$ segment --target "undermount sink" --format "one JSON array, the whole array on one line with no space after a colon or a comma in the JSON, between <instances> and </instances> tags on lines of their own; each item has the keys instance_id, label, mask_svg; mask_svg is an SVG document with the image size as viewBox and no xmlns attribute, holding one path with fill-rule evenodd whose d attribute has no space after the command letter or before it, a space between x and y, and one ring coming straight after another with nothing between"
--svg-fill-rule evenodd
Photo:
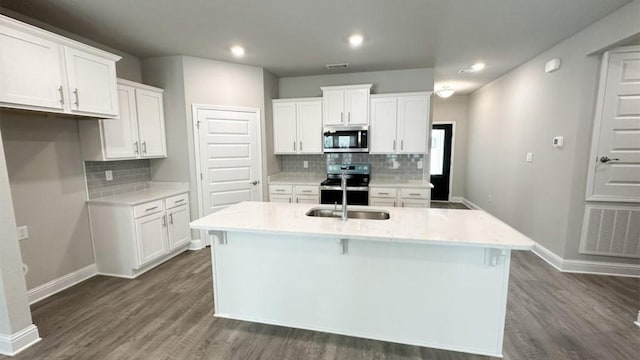
<instances>
[{"instance_id":1,"label":"undermount sink","mask_svg":"<svg viewBox=\"0 0 640 360\"><path fill-rule=\"evenodd\" d=\"M382 210L348 210L348 218L353 219L361 219L382 220L386 220L390 218L389 212ZM306 216L319 217L342 218L342 211L331 208L311 208L306 214Z\"/></svg>"}]
</instances>

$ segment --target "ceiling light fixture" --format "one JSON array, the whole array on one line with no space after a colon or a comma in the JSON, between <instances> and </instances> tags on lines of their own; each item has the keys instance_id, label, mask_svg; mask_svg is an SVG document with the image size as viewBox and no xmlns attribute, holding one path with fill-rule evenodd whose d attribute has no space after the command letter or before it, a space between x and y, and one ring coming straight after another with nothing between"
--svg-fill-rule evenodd
<instances>
[{"instance_id":1,"label":"ceiling light fixture","mask_svg":"<svg viewBox=\"0 0 640 360\"><path fill-rule=\"evenodd\" d=\"M349 42L352 47L358 47L362 44L363 40L363 36L359 34L354 34L349 37Z\"/></svg>"},{"instance_id":2,"label":"ceiling light fixture","mask_svg":"<svg viewBox=\"0 0 640 360\"><path fill-rule=\"evenodd\" d=\"M239 46L232 46L230 50L235 57L243 57L245 54L245 50L243 47Z\"/></svg>"},{"instance_id":3,"label":"ceiling light fixture","mask_svg":"<svg viewBox=\"0 0 640 360\"><path fill-rule=\"evenodd\" d=\"M443 86L440 90L436 91L436 93L439 97L443 98L447 98L451 96L455 93L455 90L451 88L448 86Z\"/></svg>"},{"instance_id":4,"label":"ceiling light fixture","mask_svg":"<svg viewBox=\"0 0 640 360\"><path fill-rule=\"evenodd\" d=\"M457 72L462 74L465 73L473 73L481 71L485 68L485 64L483 63L476 63L469 68L461 69Z\"/></svg>"},{"instance_id":5,"label":"ceiling light fixture","mask_svg":"<svg viewBox=\"0 0 640 360\"><path fill-rule=\"evenodd\" d=\"M477 63L473 65L472 66L471 68L476 72L483 70L485 68L485 64L483 63Z\"/></svg>"}]
</instances>

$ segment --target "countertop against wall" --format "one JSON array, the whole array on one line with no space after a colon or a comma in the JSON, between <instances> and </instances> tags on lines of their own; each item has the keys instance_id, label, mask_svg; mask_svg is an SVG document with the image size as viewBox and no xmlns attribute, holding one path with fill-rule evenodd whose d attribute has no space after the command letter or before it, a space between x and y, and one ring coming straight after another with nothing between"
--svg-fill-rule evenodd
<instances>
[{"instance_id":1,"label":"countertop against wall","mask_svg":"<svg viewBox=\"0 0 640 360\"><path fill-rule=\"evenodd\" d=\"M135 205L168 197L189 192L189 184L176 182L152 182L150 188L138 191L134 191L117 195L104 197L93 199L87 201L88 204L101 204L124 205Z\"/></svg>"}]
</instances>

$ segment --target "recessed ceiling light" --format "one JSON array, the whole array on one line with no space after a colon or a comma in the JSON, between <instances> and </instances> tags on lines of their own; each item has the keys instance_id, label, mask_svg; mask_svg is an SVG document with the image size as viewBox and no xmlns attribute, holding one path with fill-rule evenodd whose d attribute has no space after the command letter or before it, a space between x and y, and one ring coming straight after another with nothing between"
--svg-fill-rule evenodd
<instances>
[{"instance_id":1,"label":"recessed ceiling light","mask_svg":"<svg viewBox=\"0 0 640 360\"><path fill-rule=\"evenodd\" d=\"M483 63L477 63L471 66L472 69L477 72L483 70L485 68L485 64Z\"/></svg>"},{"instance_id":2,"label":"recessed ceiling light","mask_svg":"<svg viewBox=\"0 0 640 360\"><path fill-rule=\"evenodd\" d=\"M245 50L243 47L239 46L234 46L230 49L232 53L232 54L237 57L243 57L245 54Z\"/></svg>"},{"instance_id":3,"label":"recessed ceiling light","mask_svg":"<svg viewBox=\"0 0 640 360\"><path fill-rule=\"evenodd\" d=\"M354 34L349 37L349 41L352 47L357 47L361 45L363 41L363 36L359 34Z\"/></svg>"},{"instance_id":4,"label":"recessed ceiling light","mask_svg":"<svg viewBox=\"0 0 640 360\"><path fill-rule=\"evenodd\" d=\"M451 96L455 93L455 90L451 88L448 86L443 86L440 90L436 91L436 93L439 97L443 98L447 98Z\"/></svg>"}]
</instances>

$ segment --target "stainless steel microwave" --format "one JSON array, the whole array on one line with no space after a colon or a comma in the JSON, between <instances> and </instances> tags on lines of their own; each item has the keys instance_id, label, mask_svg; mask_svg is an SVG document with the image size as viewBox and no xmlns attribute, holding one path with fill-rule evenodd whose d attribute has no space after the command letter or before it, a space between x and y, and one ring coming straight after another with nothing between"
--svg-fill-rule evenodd
<instances>
[{"instance_id":1,"label":"stainless steel microwave","mask_svg":"<svg viewBox=\"0 0 640 360\"><path fill-rule=\"evenodd\" d=\"M367 153L369 152L368 143L368 126L349 126L345 127L327 127L324 129L323 140L323 145L324 153L337 153L362 152Z\"/></svg>"}]
</instances>

